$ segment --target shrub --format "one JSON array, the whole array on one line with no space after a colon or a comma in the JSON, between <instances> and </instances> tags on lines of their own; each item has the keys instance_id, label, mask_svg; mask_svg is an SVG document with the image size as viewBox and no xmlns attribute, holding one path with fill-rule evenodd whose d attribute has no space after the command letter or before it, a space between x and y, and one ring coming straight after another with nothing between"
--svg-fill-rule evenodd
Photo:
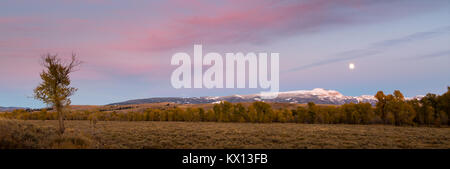
<instances>
[{"instance_id":1,"label":"shrub","mask_svg":"<svg viewBox=\"0 0 450 169\"><path fill-rule=\"evenodd\" d=\"M0 118L0 149L38 149L61 148L93 148L93 141L77 132L69 130L62 135L58 134L58 130L53 127L40 127L27 123L26 121L10 120Z\"/></svg>"}]
</instances>

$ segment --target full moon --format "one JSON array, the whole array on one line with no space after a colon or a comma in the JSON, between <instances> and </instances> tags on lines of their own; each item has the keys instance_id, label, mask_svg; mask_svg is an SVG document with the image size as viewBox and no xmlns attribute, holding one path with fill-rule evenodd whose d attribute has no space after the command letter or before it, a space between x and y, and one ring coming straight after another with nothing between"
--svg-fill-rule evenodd
<instances>
[{"instance_id":1,"label":"full moon","mask_svg":"<svg viewBox=\"0 0 450 169\"><path fill-rule=\"evenodd\" d=\"M348 66L350 70L353 70L355 67L356 66L352 63L348 63L350 64Z\"/></svg>"}]
</instances>

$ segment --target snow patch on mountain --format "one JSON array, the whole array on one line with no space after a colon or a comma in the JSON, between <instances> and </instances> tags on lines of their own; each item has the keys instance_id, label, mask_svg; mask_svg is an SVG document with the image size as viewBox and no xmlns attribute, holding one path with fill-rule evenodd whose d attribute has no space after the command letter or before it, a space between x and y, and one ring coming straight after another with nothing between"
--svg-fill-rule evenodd
<instances>
[{"instance_id":1,"label":"snow patch on mountain","mask_svg":"<svg viewBox=\"0 0 450 169\"><path fill-rule=\"evenodd\" d=\"M372 95L350 96L346 96L335 90L328 90L321 88L316 88L312 90L298 90L294 91L278 92L278 97L273 99L262 99L260 94L239 95L223 96L213 96L201 97L181 98L176 97L160 98L151 98L145 99L131 100L123 102L110 104L113 105L138 104L148 103L171 102L181 104L191 104L208 103L212 103L216 104L221 102L226 101L234 103L241 102L247 102L262 101L271 102L294 103L304 103L313 102L317 104L326 104L341 105L347 103L362 103L366 102L375 105L378 100ZM413 99L420 99L424 96L417 96L410 98L404 98L408 100Z\"/></svg>"}]
</instances>

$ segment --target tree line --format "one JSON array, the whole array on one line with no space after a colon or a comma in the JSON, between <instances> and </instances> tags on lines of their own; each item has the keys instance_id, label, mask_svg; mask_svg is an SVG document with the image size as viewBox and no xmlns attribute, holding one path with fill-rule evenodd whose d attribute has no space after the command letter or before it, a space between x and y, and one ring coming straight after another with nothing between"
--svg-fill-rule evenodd
<instances>
[{"instance_id":1,"label":"tree line","mask_svg":"<svg viewBox=\"0 0 450 169\"><path fill-rule=\"evenodd\" d=\"M152 109L150 108L140 112L133 112L99 111L73 111L66 113L65 120L72 120L118 121L170 121L209 122L246 122L261 123L282 122L316 124L378 124L403 125L417 126L418 125L432 125L436 126L449 125L450 99L450 87L448 87L448 91L442 95L428 94L419 100L418 99L406 100L401 92L397 90L392 94L386 95L380 90L375 96L378 101L374 107L369 103L349 103L338 106L331 106L317 105L312 102L308 103L307 106L299 106L294 109L281 108L279 109L273 109L270 104L258 101L246 107L240 103L222 102L214 105L212 109L206 110L202 108L186 108L184 109L177 107L165 109ZM3 113L0 116L26 120L58 120L58 115L56 112L43 109L41 111L31 112L27 112L23 110L15 110L11 112Z\"/></svg>"}]
</instances>

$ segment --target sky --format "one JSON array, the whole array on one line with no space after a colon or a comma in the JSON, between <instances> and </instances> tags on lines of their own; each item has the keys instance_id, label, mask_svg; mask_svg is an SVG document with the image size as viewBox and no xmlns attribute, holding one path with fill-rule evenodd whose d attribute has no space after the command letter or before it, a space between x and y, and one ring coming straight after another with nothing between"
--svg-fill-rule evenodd
<instances>
[{"instance_id":1,"label":"sky","mask_svg":"<svg viewBox=\"0 0 450 169\"><path fill-rule=\"evenodd\" d=\"M156 0L152 1L136 0L2 0L0 4L0 106L41 107L46 105L33 98L33 90L40 82L39 74L43 69L40 63L41 56L49 52L68 59L74 52L83 63L72 75L72 86L79 89L72 99L72 105L101 105L133 99L156 97L178 97L217 96L259 93L263 89L173 89L170 80L171 73L178 67L169 65L173 54L184 51L192 56L194 44L203 44L203 53L214 52L221 54L232 52L280 52L280 91L309 90L316 88L333 89L350 96L372 95L380 90L390 93L397 89L407 96L423 95L430 92L440 94L445 92L450 83L450 0L379 0L375 1L359 0L279 0L232 0L228 1L210 0ZM356 65L354 70L347 68L350 63Z\"/></svg>"}]
</instances>

